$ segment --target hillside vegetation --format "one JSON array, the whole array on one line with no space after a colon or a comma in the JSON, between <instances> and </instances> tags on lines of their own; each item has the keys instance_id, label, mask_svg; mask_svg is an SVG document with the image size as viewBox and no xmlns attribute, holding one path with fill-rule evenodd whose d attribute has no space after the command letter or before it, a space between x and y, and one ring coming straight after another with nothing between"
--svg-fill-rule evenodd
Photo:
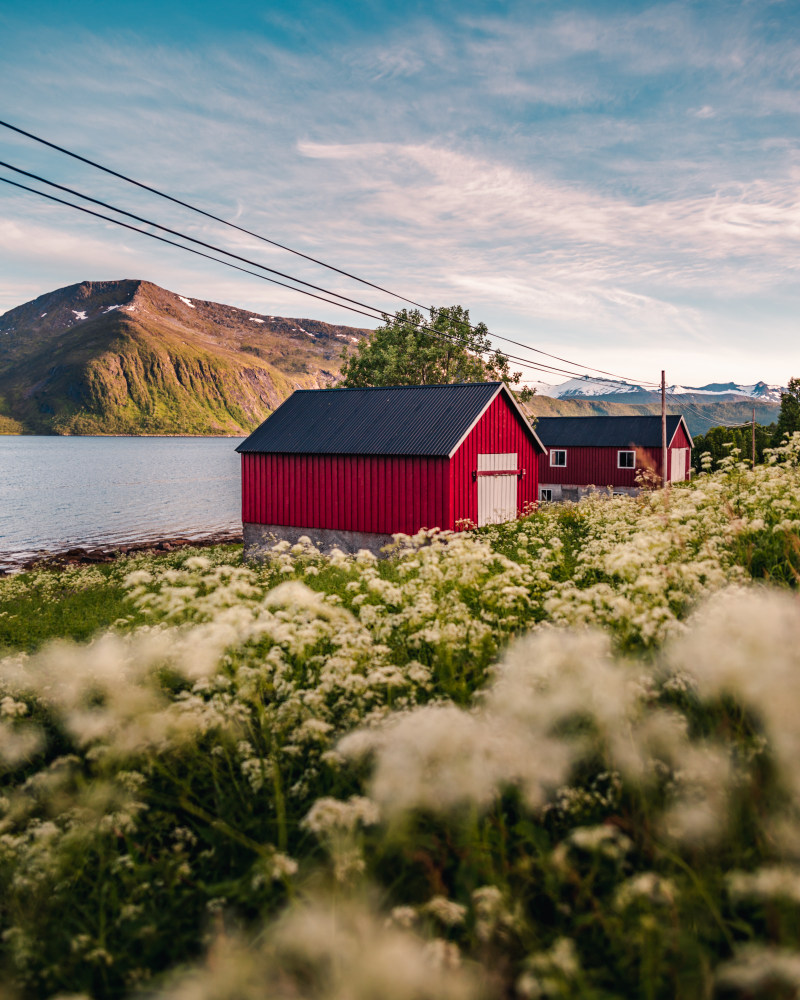
<instances>
[{"instance_id":1,"label":"hillside vegetation","mask_svg":"<svg viewBox=\"0 0 800 1000\"><path fill-rule=\"evenodd\" d=\"M318 388L338 379L342 348L366 336L364 331L311 321L259 315L215 303L186 299L144 281L84 283L43 296L0 317L0 433L110 434L244 434L254 428L296 388Z\"/></svg>"},{"instance_id":2,"label":"hillside vegetation","mask_svg":"<svg viewBox=\"0 0 800 1000\"><path fill-rule=\"evenodd\" d=\"M800 735L800 605L800 440L800 435L755 471L728 459L721 469L665 492L548 506L519 521L454 536L399 537L392 558L322 556L309 544L278 544L264 567L245 567L226 550L134 557L107 567L23 575L0 582L0 729L0 973L4 986L24 997L145 995L166 1000L275 997L314 1000L477 1000L481 998L794 998L800 987ZM91 596L108 594L108 627L90 641L43 645L36 609L65 599L101 614Z\"/></svg>"},{"instance_id":3,"label":"hillside vegetation","mask_svg":"<svg viewBox=\"0 0 800 1000\"><path fill-rule=\"evenodd\" d=\"M660 402L642 403L624 403L608 401L602 398L594 399L560 399L537 394L525 404L527 411L534 416L568 416L661 414ZM702 401L695 397L691 401L691 409L678 398L668 399L667 410L669 414L683 414L692 435L704 434L712 427L720 424L749 423L752 417L753 402L748 400ZM780 405L767 402L756 404L756 422L767 425L774 423L780 410Z\"/></svg>"}]
</instances>

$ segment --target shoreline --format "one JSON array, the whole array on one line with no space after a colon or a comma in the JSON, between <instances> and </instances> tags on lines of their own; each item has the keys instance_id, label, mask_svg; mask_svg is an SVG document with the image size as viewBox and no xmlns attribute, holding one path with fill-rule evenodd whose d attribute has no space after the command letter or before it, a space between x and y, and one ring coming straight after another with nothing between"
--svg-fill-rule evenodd
<instances>
[{"instance_id":1,"label":"shoreline","mask_svg":"<svg viewBox=\"0 0 800 1000\"><path fill-rule=\"evenodd\" d=\"M16 561L6 560L0 552L0 579L20 573L35 570L55 570L71 566L109 564L121 556L143 553L160 554L193 547L201 548L224 544L242 544L242 530L223 532L216 532L191 539L185 535L177 535L124 543L95 546L75 546L59 551L40 551Z\"/></svg>"}]
</instances>

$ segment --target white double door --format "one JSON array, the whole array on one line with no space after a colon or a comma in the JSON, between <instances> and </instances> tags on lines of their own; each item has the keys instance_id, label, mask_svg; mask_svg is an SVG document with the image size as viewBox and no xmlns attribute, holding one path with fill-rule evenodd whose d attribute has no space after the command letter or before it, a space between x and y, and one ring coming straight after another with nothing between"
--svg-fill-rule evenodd
<instances>
[{"instance_id":1,"label":"white double door","mask_svg":"<svg viewBox=\"0 0 800 1000\"><path fill-rule=\"evenodd\" d=\"M478 515L478 527L503 522L517 518L517 453L498 453L477 455ZM488 472L498 472L502 474L480 475Z\"/></svg>"},{"instance_id":2,"label":"white double door","mask_svg":"<svg viewBox=\"0 0 800 1000\"><path fill-rule=\"evenodd\" d=\"M682 448L676 448L671 450L670 455L670 481L675 482L685 481L686 477L686 457L688 449Z\"/></svg>"}]
</instances>

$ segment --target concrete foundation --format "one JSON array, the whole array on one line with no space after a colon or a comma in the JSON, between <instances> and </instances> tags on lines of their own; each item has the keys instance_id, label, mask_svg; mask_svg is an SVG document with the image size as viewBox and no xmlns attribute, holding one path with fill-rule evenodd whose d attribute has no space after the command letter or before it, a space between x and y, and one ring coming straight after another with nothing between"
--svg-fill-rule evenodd
<instances>
[{"instance_id":1,"label":"concrete foundation","mask_svg":"<svg viewBox=\"0 0 800 1000\"><path fill-rule=\"evenodd\" d=\"M244 561L261 561L270 554L270 549L278 542L284 540L293 545L303 536L310 538L313 544L325 554L335 547L348 554L355 554L361 549L368 550L377 556L386 555L380 550L394 541L390 534L358 532L334 529L327 529L248 523L243 523Z\"/></svg>"},{"instance_id":2,"label":"concrete foundation","mask_svg":"<svg viewBox=\"0 0 800 1000\"><path fill-rule=\"evenodd\" d=\"M539 499L544 500L543 490L551 490L550 502L577 502L584 497L594 494L638 496L640 492L639 487L616 486L612 487L601 487L541 483L539 487Z\"/></svg>"}]
</instances>

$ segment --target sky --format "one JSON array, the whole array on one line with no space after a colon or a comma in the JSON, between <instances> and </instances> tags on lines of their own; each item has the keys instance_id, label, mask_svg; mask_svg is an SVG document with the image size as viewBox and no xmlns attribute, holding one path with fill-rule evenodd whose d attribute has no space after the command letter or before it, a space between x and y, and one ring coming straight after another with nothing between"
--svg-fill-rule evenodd
<instances>
[{"instance_id":1,"label":"sky","mask_svg":"<svg viewBox=\"0 0 800 1000\"><path fill-rule=\"evenodd\" d=\"M0 118L252 230L426 305L461 305L493 332L529 346L508 351L546 363L533 347L570 359L570 372L601 368L632 380L696 385L719 381L783 383L800 372L800 1L727 3L471 2L212 3L0 0ZM218 301L264 313L374 326L363 318L0 184L0 313L55 288L86 280L144 278L183 295ZM405 303L156 198L0 127L0 159L387 312ZM522 369L526 381L562 382L566 376Z\"/></svg>"}]
</instances>

